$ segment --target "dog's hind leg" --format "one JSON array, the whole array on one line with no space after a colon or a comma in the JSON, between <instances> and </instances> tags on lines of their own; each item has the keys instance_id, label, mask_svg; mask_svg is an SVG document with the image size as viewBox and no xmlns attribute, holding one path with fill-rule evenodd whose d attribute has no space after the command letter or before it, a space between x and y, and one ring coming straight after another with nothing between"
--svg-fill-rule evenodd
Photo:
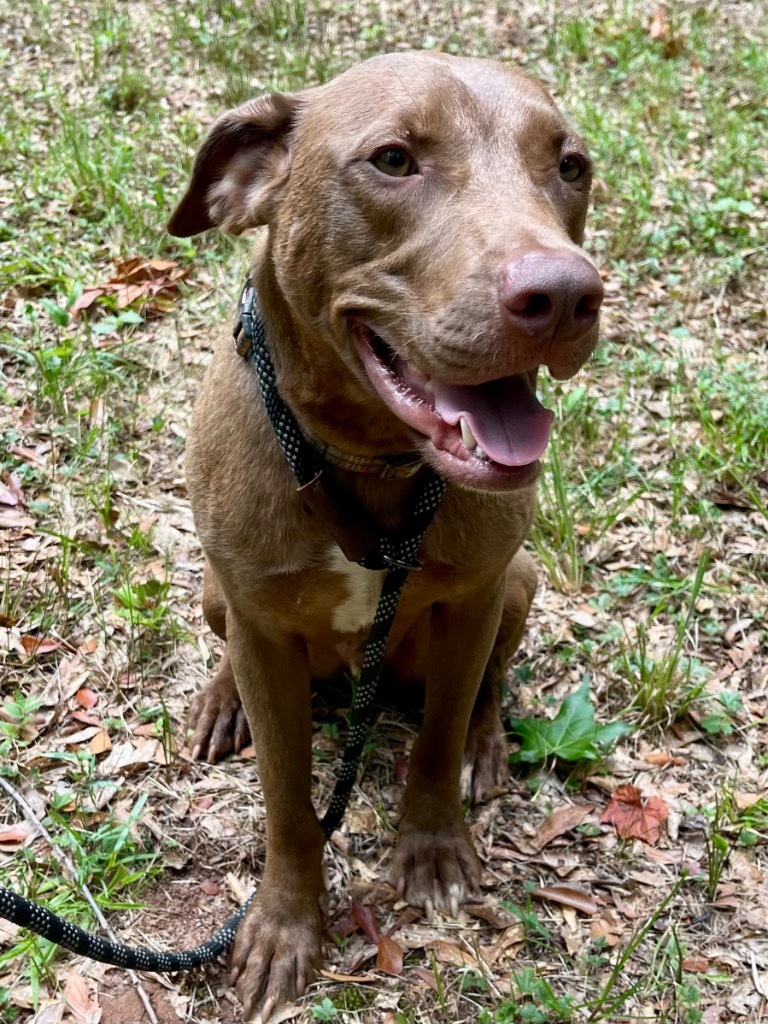
<instances>
[{"instance_id":1,"label":"dog's hind leg","mask_svg":"<svg viewBox=\"0 0 768 1024\"><path fill-rule=\"evenodd\" d=\"M193 759L206 758L211 764L233 751L238 752L250 742L250 731L238 692L228 653L225 648L218 670L202 691L193 696L190 706L188 724L194 731L189 744ZM205 563L202 608L206 619L212 630L222 639L226 640L226 601L210 563Z\"/></svg>"}]
</instances>

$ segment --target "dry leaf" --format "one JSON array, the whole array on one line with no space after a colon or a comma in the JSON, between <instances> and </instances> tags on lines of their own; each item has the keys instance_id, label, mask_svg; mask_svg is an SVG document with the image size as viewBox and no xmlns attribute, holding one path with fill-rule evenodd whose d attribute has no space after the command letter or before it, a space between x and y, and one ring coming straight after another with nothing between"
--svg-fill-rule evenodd
<instances>
[{"instance_id":1,"label":"dry leaf","mask_svg":"<svg viewBox=\"0 0 768 1024\"><path fill-rule=\"evenodd\" d=\"M51 638L44 638L27 635L23 635L20 639L25 650L30 658L47 654L56 651L65 645L63 641Z\"/></svg>"},{"instance_id":2,"label":"dry leaf","mask_svg":"<svg viewBox=\"0 0 768 1024\"><path fill-rule=\"evenodd\" d=\"M97 1024L101 1016L101 1010L97 1004L95 984L87 980L80 975L72 972L67 978L63 991L63 995L70 1010L79 1024Z\"/></svg>"},{"instance_id":3,"label":"dry leaf","mask_svg":"<svg viewBox=\"0 0 768 1024\"><path fill-rule=\"evenodd\" d=\"M701 956L685 957L682 962L682 966L683 970L693 973L706 973L711 969L711 964L708 958Z\"/></svg>"},{"instance_id":4,"label":"dry leaf","mask_svg":"<svg viewBox=\"0 0 768 1024\"><path fill-rule=\"evenodd\" d=\"M112 744L108 732L102 729L94 735L89 744L89 750L96 755L104 753L111 750Z\"/></svg>"},{"instance_id":5,"label":"dry leaf","mask_svg":"<svg viewBox=\"0 0 768 1024\"><path fill-rule=\"evenodd\" d=\"M351 910L351 916L357 925L364 933L371 943L375 944L379 944L379 934L375 919L374 913L370 907L356 900L353 900Z\"/></svg>"},{"instance_id":6,"label":"dry leaf","mask_svg":"<svg viewBox=\"0 0 768 1024\"><path fill-rule=\"evenodd\" d=\"M0 503L11 507L16 506L26 507L26 504L18 478L7 470L3 470L0 474Z\"/></svg>"},{"instance_id":7,"label":"dry leaf","mask_svg":"<svg viewBox=\"0 0 768 1024\"><path fill-rule=\"evenodd\" d=\"M647 762L656 766L663 767L671 765L679 766L685 764L685 758L681 756L672 755L669 751L653 751L642 754L642 758Z\"/></svg>"},{"instance_id":8,"label":"dry leaf","mask_svg":"<svg viewBox=\"0 0 768 1024\"><path fill-rule=\"evenodd\" d=\"M320 975L334 981L344 983L358 983L363 984L380 982L380 979L376 975L368 974L362 975L337 973L326 970L320 970ZM335 929L331 930L336 934Z\"/></svg>"},{"instance_id":9,"label":"dry leaf","mask_svg":"<svg viewBox=\"0 0 768 1024\"><path fill-rule=\"evenodd\" d=\"M661 833L661 823L669 816L666 802L658 796L649 797L644 803L641 792L633 785L622 785L617 788L606 807L601 817L601 823L613 823L619 836L624 839L637 838L652 846L659 841Z\"/></svg>"},{"instance_id":10,"label":"dry leaf","mask_svg":"<svg viewBox=\"0 0 768 1024\"><path fill-rule=\"evenodd\" d=\"M440 987L436 973L436 969L432 970L422 967L415 967L411 973L416 976L430 988L435 992L439 992Z\"/></svg>"},{"instance_id":11,"label":"dry leaf","mask_svg":"<svg viewBox=\"0 0 768 1024\"><path fill-rule=\"evenodd\" d=\"M83 707L87 709L94 707L98 700L98 695L92 690L84 687L78 690L75 694L75 700Z\"/></svg>"},{"instance_id":12,"label":"dry leaf","mask_svg":"<svg viewBox=\"0 0 768 1024\"><path fill-rule=\"evenodd\" d=\"M0 844L13 844L15 845L23 843L30 835L30 830L29 826L22 824L12 824L10 825L0 826Z\"/></svg>"},{"instance_id":13,"label":"dry leaf","mask_svg":"<svg viewBox=\"0 0 768 1024\"><path fill-rule=\"evenodd\" d=\"M438 939L428 944L427 948L433 951L437 960L442 963L448 964L452 966L462 967L468 965L476 968L479 966L476 957L455 943L442 939Z\"/></svg>"},{"instance_id":14,"label":"dry leaf","mask_svg":"<svg viewBox=\"0 0 768 1024\"><path fill-rule=\"evenodd\" d=\"M579 825L593 809L593 804L570 804L562 806L550 814L541 825L533 842L535 849L540 850L554 839Z\"/></svg>"},{"instance_id":15,"label":"dry leaf","mask_svg":"<svg viewBox=\"0 0 768 1024\"><path fill-rule=\"evenodd\" d=\"M402 973L403 967L403 951L401 947L395 940L385 936L381 936L378 943L378 951L376 964L377 970L394 976L398 976Z\"/></svg>"},{"instance_id":16,"label":"dry leaf","mask_svg":"<svg viewBox=\"0 0 768 1024\"><path fill-rule=\"evenodd\" d=\"M651 38L656 40L665 39L670 35L670 27L665 8L659 5L655 11L649 29L649 34Z\"/></svg>"},{"instance_id":17,"label":"dry leaf","mask_svg":"<svg viewBox=\"0 0 768 1024\"><path fill-rule=\"evenodd\" d=\"M538 898L558 903L564 906L575 908L585 914L590 915L597 913L599 909L598 904L584 893L567 886L548 886L546 887L538 887L532 890L531 895Z\"/></svg>"},{"instance_id":18,"label":"dry leaf","mask_svg":"<svg viewBox=\"0 0 768 1024\"><path fill-rule=\"evenodd\" d=\"M158 314L167 312L175 308L175 302L179 292L179 283L189 275L189 268L182 268L170 261L157 259L145 260L138 257L115 260L115 274L101 285L86 287L70 309L70 317L75 321L100 298L109 295L115 297L117 306L121 309L141 300L145 305L145 312Z\"/></svg>"}]
</instances>

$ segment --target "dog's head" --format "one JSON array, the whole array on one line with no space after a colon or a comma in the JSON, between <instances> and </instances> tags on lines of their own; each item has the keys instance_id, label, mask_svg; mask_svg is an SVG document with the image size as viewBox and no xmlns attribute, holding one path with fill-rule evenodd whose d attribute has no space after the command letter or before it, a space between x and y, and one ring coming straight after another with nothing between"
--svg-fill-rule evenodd
<instances>
[{"instance_id":1,"label":"dog's head","mask_svg":"<svg viewBox=\"0 0 768 1024\"><path fill-rule=\"evenodd\" d=\"M378 398L383 432L409 449L420 443L427 459L448 477L476 489L508 490L531 483L547 442L552 416L535 398L536 371L544 364L557 379L575 374L595 348L603 290L599 276L581 248L591 177L591 164L583 143L571 130L544 89L525 74L494 62L421 53L375 57L327 84L296 95L274 94L245 104L217 119L197 155L190 187L170 219L170 232L184 237L215 227L233 234L268 224L270 265L299 334L318 350L314 353L355 381L363 406Z\"/></svg>"}]
</instances>

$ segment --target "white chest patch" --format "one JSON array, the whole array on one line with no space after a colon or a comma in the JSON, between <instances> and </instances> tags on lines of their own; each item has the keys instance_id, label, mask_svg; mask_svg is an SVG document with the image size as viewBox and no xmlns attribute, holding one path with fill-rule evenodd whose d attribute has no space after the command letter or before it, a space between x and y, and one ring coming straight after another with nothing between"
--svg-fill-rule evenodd
<instances>
[{"instance_id":1,"label":"white chest patch","mask_svg":"<svg viewBox=\"0 0 768 1024\"><path fill-rule=\"evenodd\" d=\"M343 576L349 595L333 609L332 624L335 631L345 634L354 634L369 627L372 623L386 571L371 571L348 561L340 549L336 545L328 553L328 566L331 571Z\"/></svg>"}]
</instances>

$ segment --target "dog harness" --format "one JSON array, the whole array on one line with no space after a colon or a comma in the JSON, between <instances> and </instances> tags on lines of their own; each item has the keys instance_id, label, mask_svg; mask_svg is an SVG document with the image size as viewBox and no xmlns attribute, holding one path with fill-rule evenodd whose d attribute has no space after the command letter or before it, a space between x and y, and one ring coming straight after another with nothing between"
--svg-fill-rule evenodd
<instances>
[{"instance_id":1,"label":"dog harness","mask_svg":"<svg viewBox=\"0 0 768 1024\"><path fill-rule=\"evenodd\" d=\"M368 732L390 632L401 593L409 573L421 569L417 556L425 533L439 505L445 489L445 482L414 453L367 460L316 442L304 433L279 393L274 366L266 342L264 324L258 312L256 295L249 276L242 292L233 333L237 352L254 365L267 414L308 509L327 526L348 559L370 570L387 570L365 650L361 670L353 695L349 727L338 778L327 809L319 824L328 839L343 818ZM86 931L11 890L0 886L0 916L80 955L123 968L163 973L186 972L209 962L232 947L241 921L256 893L207 941L184 952L161 952L114 943ZM411 501L408 530L396 536L382 536L371 546L372 531L362 518L341 515L327 469L328 465L359 472L374 472L387 479L423 475Z\"/></svg>"}]
</instances>

